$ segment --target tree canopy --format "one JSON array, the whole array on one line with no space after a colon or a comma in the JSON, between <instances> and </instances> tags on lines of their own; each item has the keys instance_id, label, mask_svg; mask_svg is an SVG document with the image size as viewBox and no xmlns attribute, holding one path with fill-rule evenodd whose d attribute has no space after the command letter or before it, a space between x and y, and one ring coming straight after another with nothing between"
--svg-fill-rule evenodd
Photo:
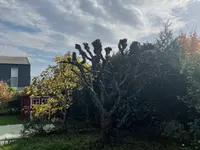
<instances>
[{"instance_id":1,"label":"tree canopy","mask_svg":"<svg viewBox=\"0 0 200 150\"><path fill-rule=\"evenodd\" d=\"M56 65L49 66L49 67L40 74L40 76L33 78L31 85L25 88L26 93L32 97L37 96L49 96L47 104L35 105L34 103L33 107L34 115L37 116L48 114L50 110L50 114L51 117L60 111L65 119L66 111L72 103L72 96L71 96L73 91L78 85L80 80L75 73L71 71L71 65L67 64L59 63L61 61L67 61L72 57L69 55L65 55L64 57L57 56L54 60L56 64Z\"/></svg>"}]
</instances>

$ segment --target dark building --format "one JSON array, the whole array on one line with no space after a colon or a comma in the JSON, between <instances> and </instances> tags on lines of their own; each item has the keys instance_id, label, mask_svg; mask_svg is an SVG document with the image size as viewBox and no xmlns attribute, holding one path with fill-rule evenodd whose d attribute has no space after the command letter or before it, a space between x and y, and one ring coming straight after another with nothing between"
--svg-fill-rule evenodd
<instances>
[{"instance_id":1,"label":"dark building","mask_svg":"<svg viewBox=\"0 0 200 150\"><path fill-rule=\"evenodd\" d=\"M11 87L15 87L20 90L21 89L22 89L26 86L30 85L30 80L31 75L29 74L31 73L30 66L31 68L29 61L27 57L20 57L4 56L0 56L0 80L2 80L8 83Z\"/></svg>"}]
</instances>

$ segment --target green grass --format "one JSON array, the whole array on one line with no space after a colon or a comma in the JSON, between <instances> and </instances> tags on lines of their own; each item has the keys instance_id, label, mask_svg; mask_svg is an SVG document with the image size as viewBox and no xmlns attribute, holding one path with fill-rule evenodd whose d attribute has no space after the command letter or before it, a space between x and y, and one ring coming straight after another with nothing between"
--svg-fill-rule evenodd
<instances>
[{"instance_id":1,"label":"green grass","mask_svg":"<svg viewBox=\"0 0 200 150\"><path fill-rule=\"evenodd\" d=\"M0 150L193 150L191 149L178 146L175 144L161 144L153 142L143 141L141 140L129 139L129 145L128 143L120 146L121 145L115 146L107 146L103 148L102 145L97 142L98 136L98 134L83 134L81 135L79 134L71 136L67 135L54 135L42 137L36 136L38 137L32 137L24 139L21 139L15 142L9 144L2 147L0 147Z\"/></svg>"},{"instance_id":2,"label":"green grass","mask_svg":"<svg viewBox=\"0 0 200 150\"><path fill-rule=\"evenodd\" d=\"M20 120L20 116L14 115L6 115L4 116L0 116L0 125L6 125L11 124L9 125L14 124L20 124L24 121Z\"/></svg>"}]
</instances>

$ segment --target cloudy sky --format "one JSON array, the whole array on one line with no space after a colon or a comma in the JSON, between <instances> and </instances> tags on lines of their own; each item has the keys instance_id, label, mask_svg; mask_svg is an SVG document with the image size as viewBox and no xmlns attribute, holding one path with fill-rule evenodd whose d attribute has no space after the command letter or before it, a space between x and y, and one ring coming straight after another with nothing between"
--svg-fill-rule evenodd
<instances>
[{"instance_id":1,"label":"cloudy sky","mask_svg":"<svg viewBox=\"0 0 200 150\"><path fill-rule=\"evenodd\" d=\"M156 36L163 24L163 22L169 19L172 24L172 28L176 31L184 30L188 31L197 25L197 30L199 29L200 21L199 13L200 15L200 2L197 0L0 0L0 55L28 56L32 65L32 76L38 75L47 65L52 63L52 59L57 55L62 55L67 52L74 50L74 44L86 42L90 43L95 39L100 38L105 46L111 46L114 48L120 38L127 38L132 41L133 40L146 41L151 40Z\"/></svg>"}]
</instances>

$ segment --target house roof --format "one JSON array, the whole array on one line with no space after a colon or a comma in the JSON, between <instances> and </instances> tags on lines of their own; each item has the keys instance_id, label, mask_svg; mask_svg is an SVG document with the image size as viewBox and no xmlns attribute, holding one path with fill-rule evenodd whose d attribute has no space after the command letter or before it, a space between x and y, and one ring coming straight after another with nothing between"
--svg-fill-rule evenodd
<instances>
[{"instance_id":1,"label":"house roof","mask_svg":"<svg viewBox=\"0 0 200 150\"><path fill-rule=\"evenodd\" d=\"M0 56L0 64L30 64L30 63L27 57L22 57L8 56Z\"/></svg>"}]
</instances>

